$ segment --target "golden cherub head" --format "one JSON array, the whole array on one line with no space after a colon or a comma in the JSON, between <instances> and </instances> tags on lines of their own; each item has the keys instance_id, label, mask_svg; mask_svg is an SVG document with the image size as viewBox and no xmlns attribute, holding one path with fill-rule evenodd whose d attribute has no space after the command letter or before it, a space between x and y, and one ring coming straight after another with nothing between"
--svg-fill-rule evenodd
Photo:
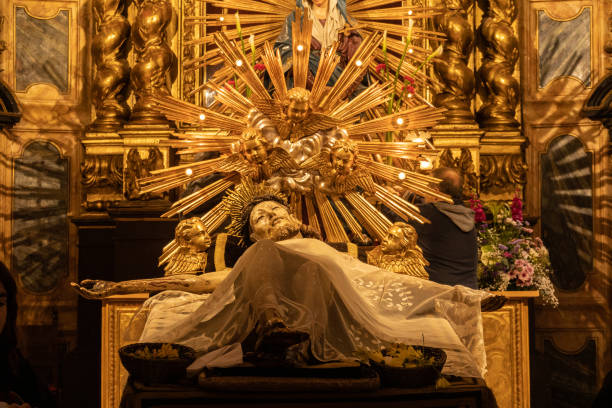
<instances>
[{"instance_id":1,"label":"golden cherub head","mask_svg":"<svg viewBox=\"0 0 612 408\"><path fill-rule=\"evenodd\" d=\"M185 248L192 252L204 252L210 247L211 239L206 226L202 220L198 217L193 217L180 221L175 230L175 240L181 248Z\"/></svg>"},{"instance_id":2,"label":"golden cherub head","mask_svg":"<svg viewBox=\"0 0 612 408\"><path fill-rule=\"evenodd\" d=\"M336 141L331 149L330 156L330 165L337 175L349 175L354 169L356 156L358 151L357 149L357 145L348 138L343 138Z\"/></svg>"},{"instance_id":3,"label":"golden cherub head","mask_svg":"<svg viewBox=\"0 0 612 408\"><path fill-rule=\"evenodd\" d=\"M298 123L305 120L311 111L310 102L310 91L304 88L298 87L294 87L287 92L286 99L286 117L293 122Z\"/></svg>"},{"instance_id":4,"label":"golden cherub head","mask_svg":"<svg viewBox=\"0 0 612 408\"><path fill-rule=\"evenodd\" d=\"M384 255L406 255L408 251L416 247L417 235L415 229L409 224L402 222L395 222L389 229L385 237L381 243L381 249Z\"/></svg>"},{"instance_id":5,"label":"golden cherub head","mask_svg":"<svg viewBox=\"0 0 612 408\"><path fill-rule=\"evenodd\" d=\"M250 163L257 164L262 164L268 159L269 143L260 129L254 128L248 128L241 134L240 147L240 152L244 158L246 160Z\"/></svg>"}]
</instances>

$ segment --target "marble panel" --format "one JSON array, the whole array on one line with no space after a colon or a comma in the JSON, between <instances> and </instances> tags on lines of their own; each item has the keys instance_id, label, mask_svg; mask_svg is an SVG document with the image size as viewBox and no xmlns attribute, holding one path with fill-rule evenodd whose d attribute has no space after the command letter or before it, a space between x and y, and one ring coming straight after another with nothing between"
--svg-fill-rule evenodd
<instances>
[{"instance_id":1,"label":"marble panel","mask_svg":"<svg viewBox=\"0 0 612 408\"><path fill-rule=\"evenodd\" d=\"M69 174L68 159L62 157L54 145L43 141L37 141L27 146L22 157L14 160L12 207L12 269L18 275L23 288L34 293L43 293L52 290L68 272L68 221L67 216L69 201Z\"/></svg>"},{"instance_id":2,"label":"marble panel","mask_svg":"<svg viewBox=\"0 0 612 408\"><path fill-rule=\"evenodd\" d=\"M587 87L591 87L591 8L585 7L579 15L572 19L565 21L558 21L548 16L545 10L538 10L538 49L539 71L538 83L540 88L544 88L556 78L565 77L573 77L579 80Z\"/></svg>"},{"instance_id":3,"label":"marble panel","mask_svg":"<svg viewBox=\"0 0 612 408\"><path fill-rule=\"evenodd\" d=\"M69 89L69 44L70 10L59 10L55 17L42 19L31 16L24 7L16 7L15 12L15 75L16 81L15 88L17 92L26 91L29 85L42 83L54 85L62 93L67 93Z\"/></svg>"},{"instance_id":4,"label":"marble panel","mask_svg":"<svg viewBox=\"0 0 612 408\"><path fill-rule=\"evenodd\" d=\"M597 367L597 345L594 339L589 339L577 353L567 353L558 349L552 340L545 339L541 347L534 351L534 368L532 388L532 407L541 407L569 408L584 407L590 407L596 393Z\"/></svg>"},{"instance_id":5,"label":"marble panel","mask_svg":"<svg viewBox=\"0 0 612 408\"><path fill-rule=\"evenodd\" d=\"M541 159L541 214L542 238L549 251L553 270L553 284L565 290L575 290L579 288L592 268L593 248L593 203L592 184L593 180L592 169L592 152L587 152L579 139L570 135L562 135L552 141L547 152Z\"/></svg>"}]
</instances>

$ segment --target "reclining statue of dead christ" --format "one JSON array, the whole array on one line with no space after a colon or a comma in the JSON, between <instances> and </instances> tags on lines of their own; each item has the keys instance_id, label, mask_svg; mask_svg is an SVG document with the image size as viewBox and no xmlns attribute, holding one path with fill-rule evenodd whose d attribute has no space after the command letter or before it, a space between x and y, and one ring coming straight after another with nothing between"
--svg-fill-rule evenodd
<instances>
[{"instance_id":1,"label":"reclining statue of dead christ","mask_svg":"<svg viewBox=\"0 0 612 408\"><path fill-rule=\"evenodd\" d=\"M480 377L484 376L486 363L481 324L480 303L489 294L459 286L452 287L405 275L388 272L361 262L347 254L341 253L317 239L303 238L301 223L289 214L284 198L257 185L243 184L226 197L226 209L233 218L227 231L242 237L249 247L210 295L200 295L177 290L168 290L148 299L132 321L128 336L139 342L172 342L191 346L202 355L244 341L254 330L257 336L256 350L281 352L298 344L307 344L308 359L320 362L358 360L363 353L395 342L443 348L448 355L443 373L461 376ZM94 298L98 289L106 294L113 294L112 285L107 282L88 282L89 289L74 285L83 294ZM215 283L204 275L189 277L202 280L199 290L211 290ZM171 278L165 278L169 288L181 289ZM163 284L155 287L159 292Z\"/></svg>"}]
</instances>

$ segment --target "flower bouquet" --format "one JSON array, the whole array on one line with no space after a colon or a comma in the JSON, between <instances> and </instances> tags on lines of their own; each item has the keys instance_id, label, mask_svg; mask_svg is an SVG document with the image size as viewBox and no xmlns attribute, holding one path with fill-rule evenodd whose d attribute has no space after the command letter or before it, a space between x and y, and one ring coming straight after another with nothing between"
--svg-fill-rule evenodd
<instances>
[{"instance_id":1,"label":"flower bouquet","mask_svg":"<svg viewBox=\"0 0 612 408\"><path fill-rule=\"evenodd\" d=\"M478 226L479 261L478 268L479 288L496 291L517 290L539 290L543 303L555 307L559 305L550 277L552 270L548 252L541 239L533 236L533 230L527 221L523 220L522 203L518 197L514 198L511 205L504 202L488 202L484 207L478 198L474 197L470 202L475 214L475 220ZM489 209L493 219L488 223L484 208Z\"/></svg>"}]
</instances>

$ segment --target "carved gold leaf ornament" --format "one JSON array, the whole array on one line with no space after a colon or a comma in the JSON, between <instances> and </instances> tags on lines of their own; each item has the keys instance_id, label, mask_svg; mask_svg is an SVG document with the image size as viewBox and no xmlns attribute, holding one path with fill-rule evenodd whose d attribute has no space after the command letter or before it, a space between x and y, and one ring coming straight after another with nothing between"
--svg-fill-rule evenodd
<instances>
[{"instance_id":1,"label":"carved gold leaf ornament","mask_svg":"<svg viewBox=\"0 0 612 408\"><path fill-rule=\"evenodd\" d=\"M349 241L349 234L364 243L363 228L375 239L382 239L391 223L372 202L379 200L405 220L427 221L414 206L386 187L388 182L421 195L447 201L451 200L431 186L439 180L428 176L379 162L383 156L400 160L434 160L438 153L429 143L408 141L381 143L371 136L393 132L411 132L432 126L444 118L443 110L414 98L399 112L385 114L384 104L398 91L389 83L373 83L351 100L345 99L348 91L375 61L383 36L378 30L364 31L362 42L333 85L327 86L331 74L338 65L336 52L323 52L310 90L305 89L312 27L306 11L304 24L293 24L293 88L287 89L280 55L267 40L249 39L250 48L241 45L249 23L254 25L257 15L224 14L224 22L241 23L235 34L221 31L207 37L215 47L211 53L224 62L223 75L239 79L232 85L215 79L205 86L216 93L216 102L207 109L163 94L148 95L145 99L147 104L168 119L196 126L197 130L175 134L177 139L162 141L162 145L179 149L178 154L218 152L220 157L154 171L152 175L138 180L142 193L157 193L178 187L202 177L217 174L220 178L196 192L175 202L164 217L189 213L217 195L239 184L240 191L263 189L284 195L292 212L311 228L322 233L328 241ZM225 205L213 209L202 217L207 226L217 228L227 216L236 219L238 211ZM270 94L253 65L260 55L276 91ZM440 50L429 54L414 45L415 62L422 66L438 55ZM166 261L178 251L178 243L173 241L165 248L161 259ZM238 1L232 8L240 11L255 5L252 1ZM228 233L238 235L244 226L232 221ZM335 151L345 144L351 147L337 157ZM368 11L371 7L363 2L361 10ZM390 39L387 47L400 47ZM298 9L296 22L304 20ZM247 136L255 131L259 136ZM217 7L225 1L216 1Z\"/></svg>"}]
</instances>

